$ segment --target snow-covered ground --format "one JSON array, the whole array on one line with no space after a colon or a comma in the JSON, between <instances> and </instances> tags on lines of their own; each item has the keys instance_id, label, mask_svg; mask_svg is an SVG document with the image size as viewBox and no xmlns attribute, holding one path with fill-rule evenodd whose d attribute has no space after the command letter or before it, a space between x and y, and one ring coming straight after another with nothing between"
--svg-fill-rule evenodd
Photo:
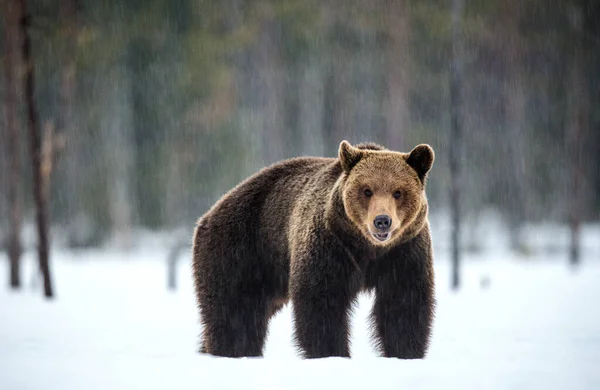
<instances>
[{"instance_id":1,"label":"snow-covered ground","mask_svg":"<svg viewBox=\"0 0 600 390\"><path fill-rule=\"evenodd\" d=\"M600 389L600 263L596 250L586 251L581 268L574 271L567 266L564 254L539 253L524 259L502 250L468 256L463 271L463 289L458 293L450 293L448 257L444 250L439 250L436 257L438 307L430 353L425 360L411 361L377 358L371 347L366 322L371 300L368 296L361 297L353 319L353 359L333 358L307 361L298 359L291 341L292 325L289 306L272 321L264 359L222 359L196 354L199 327L190 274L189 254L183 253L178 272L179 289L174 293L166 290L166 248L125 252L114 250L52 253L57 299L52 302L43 301L40 291L31 289L33 254L27 253L24 260L25 289L17 294L0 287L0 390L38 389L297 389L392 389L407 388L460 389ZM0 253L0 280L7 281L5 255Z\"/></svg>"}]
</instances>

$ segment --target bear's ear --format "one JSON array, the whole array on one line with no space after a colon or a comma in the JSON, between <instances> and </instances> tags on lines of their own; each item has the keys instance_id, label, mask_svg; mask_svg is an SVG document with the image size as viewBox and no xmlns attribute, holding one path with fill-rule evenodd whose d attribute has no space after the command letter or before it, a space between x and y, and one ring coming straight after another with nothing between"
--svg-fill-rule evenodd
<instances>
[{"instance_id":1,"label":"bear's ear","mask_svg":"<svg viewBox=\"0 0 600 390\"><path fill-rule=\"evenodd\" d=\"M347 173L359 162L362 157L364 152L361 150L352 146L348 141L345 140L341 142L339 149L339 159L343 170Z\"/></svg>"},{"instance_id":2,"label":"bear's ear","mask_svg":"<svg viewBox=\"0 0 600 390\"><path fill-rule=\"evenodd\" d=\"M414 148L406 158L406 162L416 171L421 181L424 183L427 175L433 164L434 160L434 151L429 145L425 144L420 144Z\"/></svg>"}]
</instances>

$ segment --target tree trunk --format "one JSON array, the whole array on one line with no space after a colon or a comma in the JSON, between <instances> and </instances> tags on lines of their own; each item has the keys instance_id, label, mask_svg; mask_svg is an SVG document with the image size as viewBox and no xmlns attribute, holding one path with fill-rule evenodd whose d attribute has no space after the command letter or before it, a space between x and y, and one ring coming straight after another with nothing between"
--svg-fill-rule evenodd
<instances>
[{"instance_id":1,"label":"tree trunk","mask_svg":"<svg viewBox=\"0 0 600 390\"><path fill-rule=\"evenodd\" d=\"M409 128L410 113L408 104L409 98L409 65L410 21L408 0L394 0L390 2L385 1L386 7L384 16L389 39L386 62L387 74L387 94L385 103L386 121L386 133L387 147L394 150L405 150L405 135Z\"/></svg>"},{"instance_id":2,"label":"tree trunk","mask_svg":"<svg viewBox=\"0 0 600 390\"><path fill-rule=\"evenodd\" d=\"M335 155L336 149L330 150L326 150L327 145L319 141L324 139L323 123L324 119L324 81L323 72L324 68L319 56L315 54L311 54L300 80L298 89L299 111L299 121L297 130L302 140L302 154L309 155L323 155L326 153L330 155Z\"/></svg>"},{"instance_id":3,"label":"tree trunk","mask_svg":"<svg viewBox=\"0 0 600 390\"><path fill-rule=\"evenodd\" d=\"M70 139L73 126L72 124L74 111L73 104L75 89L75 82L76 70L75 57L77 33L77 0L60 0L60 12L59 16L60 20L61 37L63 42L63 49L61 57L61 76L59 90L59 101L60 111L57 117L56 131L68 133Z\"/></svg>"},{"instance_id":4,"label":"tree trunk","mask_svg":"<svg viewBox=\"0 0 600 390\"><path fill-rule=\"evenodd\" d=\"M457 290L460 286L460 227L461 223L460 206L460 190L462 186L461 166L462 160L463 126L462 103L463 73L462 27L461 27L464 4L463 0L453 0L452 5L452 59L450 73L450 99L451 121L449 161L450 169L450 199L451 219L452 273L451 288Z\"/></svg>"},{"instance_id":5,"label":"tree trunk","mask_svg":"<svg viewBox=\"0 0 600 390\"><path fill-rule=\"evenodd\" d=\"M81 210L77 188L82 182L84 164L81 157L82 133L75 124L76 58L76 53L78 25L78 0L61 0L59 13L61 33L61 38L63 45L61 57L61 64L58 107L56 126L56 135L65 139L65 155L61 162L61 166L64 171L65 195L65 219L70 226L69 232L69 242L77 242L76 235L72 226Z\"/></svg>"},{"instance_id":6,"label":"tree trunk","mask_svg":"<svg viewBox=\"0 0 600 390\"><path fill-rule=\"evenodd\" d=\"M525 139L524 135L525 109L527 97L525 87L524 66L524 41L519 32L519 24L521 20L522 8L520 1L510 1L503 4L500 17L503 22L499 25L503 32L498 34L502 37L501 53L505 61L504 103L505 109L505 125L506 135L504 139L507 155L511 162L508 173L509 193L509 214L510 244L514 251L523 251L523 243L521 237L521 227L526 216L526 198L525 154L524 147Z\"/></svg>"},{"instance_id":7,"label":"tree trunk","mask_svg":"<svg viewBox=\"0 0 600 390\"><path fill-rule=\"evenodd\" d=\"M569 176L570 184L567 196L569 217L570 235L569 262L576 267L580 262L580 235L583 205L584 201L582 187L584 183L583 161L584 137L586 130L588 117L586 104L587 100L584 60L583 8L580 4L573 4L570 10L570 15L572 34L572 51L567 88L568 94L568 103L567 142L569 161Z\"/></svg>"},{"instance_id":8,"label":"tree trunk","mask_svg":"<svg viewBox=\"0 0 600 390\"><path fill-rule=\"evenodd\" d=\"M49 248L47 211L46 204L47 200L44 195L44 186L42 172L42 156L41 133L39 126L39 116L37 110L35 98L35 83L34 64L31 47L31 39L29 34L29 30L31 17L27 9L27 0L20 0L23 13L21 28L24 39L23 44L23 59L25 66L25 94L27 110L28 124L28 129L30 140L30 149L33 173L33 185L34 197L36 208L36 217L38 237L38 247L39 265L43 279L44 295L47 299L53 297L49 263Z\"/></svg>"},{"instance_id":9,"label":"tree trunk","mask_svg":"<svg viewBox=\"0 0 600 390\"><path fill-rule=\"evenodd\" d=\"M324 55L326 59L324 62L323 81L323 134L325 149L325 155L337 157L337 149L343 138L347 138L348 130L345 125L344 111L347 105L344 100L343 79L347 71L344 67L342 62L347 60L341 47L339 42L341 39L338 32L339 22L339 16L334 7L339 6L338 2L330 3L325 2L323 6L323 31L328 37Z\"/></svg>"},{"instance_id":10,"label":"tree trunk","mask_svg":"<svg viewBox=\"0 0 600 390\"><path fill-rule=\"evenodd\" d=\"M133 166L135 159L135 154L132 130L133 126L132 108L130 104L131 100L131 75L123 64L116 64L110 73L105 83L102 96L104 109L107 114L101 121L101 130L103 134L104 151L107 161L109 213L111 225L111 236L117 246L123 249L131 248L132 243L132 229L133 211L131 201L131 183L134 183Z\"/></svg>"},{"instance_id":11,"label":"tree trunk","mask_svg":"<svg viewBox=\"0 0 600 390\"><path fill-rule=\"evenodd\" d=\"M323 85L324 94L323 101L323 135L326 155L334 155L333 153L337 137L340 119L339 118L339 105L335 85L335 68L333 64L327 65L323 75L324 76ZM335 59L331 59L330 62L335 62Z\"/></svg>"},{"instance_id":12,"label":"tree trunk","mask_svg":"<svg viewBox=\"0 0 600 390\"><path fill-rule=\"evenodd\" d=\"M21 18L21 7L19 1L7 0L2 3L4 34L4 48L5 52L4 57L5 85L4 112L7 139L5 145L8 162L8 197L9 219L9 232L7 241L10 272L10 287L16 289L21 285L20 276L20 259L22 248L20 237L22 222L22 209L21 164L19 140L19 125L17 115L19 74L20 42L19 22Z\"/></svg>"},{"instance_id":13,"label":"tree trunk","mask_svg":"<svg viewBox=\"0 0 600 390\"><path fill-rule=\"evenodd\" d=\"M509 190L511 201L509 202L510 210L508 210L509 216L510 244L513 250L518 251L525 249L521 237L521 227L526 216L525 197L525 186L526 182L525 171L525 159L523 130L525 103L526 97L522 82L523 80L519 74L509 74L508 77L512 79L508 83L508 89L506 93L506 137L508 153L511 162L510 167L508 181L510 185ZM520 64L514 64L516 68L508 71L510 72L520 72Z\"/></svg>"},{"instance_id":14,"label":"tree trunk","mask_svg":"<svg viewBox=\"0 0 600 390\"><path fill-rule=\"evenodd\" d=\"M283 62L281 58L279 43L281 39L279 29L272 15L273 11L267 8L262 12L266 13L261 18L261 25L258 38L256 70L258 79L258 94L262 133L262 156L265 164L270 164L282 159L287 154L284 139L284 89Z\"/></svg>"}]
</instances>

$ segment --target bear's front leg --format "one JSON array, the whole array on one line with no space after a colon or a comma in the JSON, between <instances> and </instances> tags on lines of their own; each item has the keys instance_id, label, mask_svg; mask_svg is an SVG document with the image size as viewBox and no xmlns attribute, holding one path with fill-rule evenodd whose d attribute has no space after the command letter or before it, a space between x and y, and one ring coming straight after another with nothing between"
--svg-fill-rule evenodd
<instances>
[{"instance_id":1,"label":"bear's front leg","mask_svg":"<svg viewBox=\"0 0 600 390\"><path fill-rule=\"evenodd\" d=\"M349 357L349 311L358 293L360 286L360 280L356 268L352 269L351 261L344 257L341 252L337 252L329 247L327 251L324 246L309 250L295 257L292 261L292 266L290 282L290 292L293 308L296 343L304 358L317 358L334 356Z\"/></svg>"},{"instance_id":2,"label":"bear's front leg","mask_svg":"<svg viewBox=\"0 0 600 390\"><path fill-rule=\"evenodd\" d=\"M372 266L367 275L367 281L371 280L371 285L375 290L375 300L371 315L375 339L375 343L385 357L393 357L407 359L419 359L424 357L428 348L435 306L432 256L428 232L424 232L409 242L395 249L385 258L378 260L379 264Z\"/></svg>"}]
</instances>

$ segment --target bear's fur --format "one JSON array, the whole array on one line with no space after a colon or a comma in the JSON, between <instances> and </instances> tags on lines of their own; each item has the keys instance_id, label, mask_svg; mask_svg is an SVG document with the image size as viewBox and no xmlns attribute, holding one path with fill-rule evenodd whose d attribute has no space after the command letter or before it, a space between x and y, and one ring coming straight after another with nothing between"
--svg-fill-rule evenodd
<instances>
[{"instance_id":1,"label":"bear's fur","mask_svg":"<svg viewBox=\"0 0 600 390\"><path fill-rule=\"evenodd\" d=\"M349 356L349 314L360 291L373 291L375 297L371 317L375 345L384 357L423 358L428 348L435 303L433 263L425 186L427 175L433 163L434 153L428 145L419 145L409 153L393 152L371 143L352 146L344 140L340 146L338 158L293 158L266 168L243 182L226 194L198 221L193 238L193 270L197 297L203 327L201 352L227 357L262 356L270 318L292 299L296 344L304 357ZM380 216L379 229L375 225L375 218Z\"/></svg>"}]
</instances>

